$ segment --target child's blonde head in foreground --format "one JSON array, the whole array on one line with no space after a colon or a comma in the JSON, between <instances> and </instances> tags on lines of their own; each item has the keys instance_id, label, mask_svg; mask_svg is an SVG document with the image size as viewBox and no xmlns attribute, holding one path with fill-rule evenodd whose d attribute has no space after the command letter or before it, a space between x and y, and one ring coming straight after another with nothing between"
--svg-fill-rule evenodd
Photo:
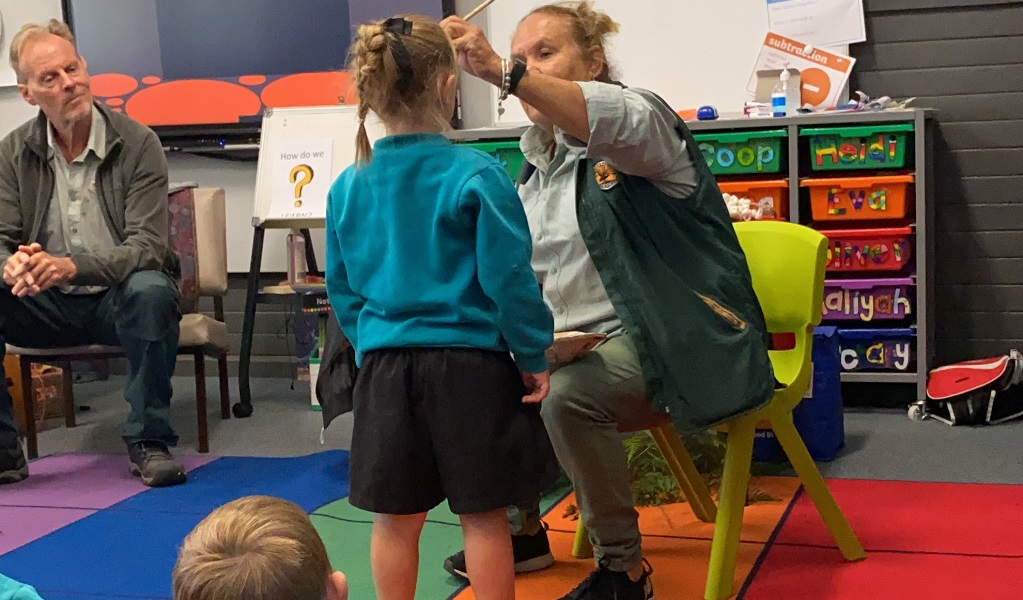
<instances>
[{"instance_id":1,"label":"child's blonde head in foreground","mask_svg":"<svg viewBox=\"0 0 1023 600\"><path fill-rule=\"evenodd\" d=\"M233 501L215 510L202 520L184 540L173 573L173 600L347 600L347 584L343 574L332 571L325 547L304 510L290 501L266 496L250 496Z\"/></svg>"},{"instance_id":2,"label":"child's blonde head in foreground","mask_svg":"<svg viewBox=\"0 0 1023 600\"><path fill-rule=\"evenodd\" d=\"M404 15L359 26L350 51L350 69L359 99L359 116L364 120L369 111L373 111L382 121L389 134L441 131L448 127L453 114L457 81L455 57L450 40L436 21L420 15ZM357 163L370 160L372 150L364 124L359 130L357 141Z\"/></svg>"}]
</instances>

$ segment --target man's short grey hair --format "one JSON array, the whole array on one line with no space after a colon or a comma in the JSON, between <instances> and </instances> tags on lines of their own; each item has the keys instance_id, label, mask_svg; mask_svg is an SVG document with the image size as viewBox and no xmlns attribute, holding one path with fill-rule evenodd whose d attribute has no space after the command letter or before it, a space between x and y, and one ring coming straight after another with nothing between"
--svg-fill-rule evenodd
<instances>
[{"instance_id":1,"label":"man's short grey hair","mask_svg":"<svg viewBox=\"0 0 1023 600\"><path fill-rule=\"evenodd\" d=\"M28 43L37 38L47 35L54 35L68 41L74 46L75 39L67 24L56 19L51 19L45 24L30 23L23 26L13 37L9 51L9 63L16 75L18 84L23 84L27 82L27 75L20 70L20 60L24 49Z\"/></svg>"}]
</instances>

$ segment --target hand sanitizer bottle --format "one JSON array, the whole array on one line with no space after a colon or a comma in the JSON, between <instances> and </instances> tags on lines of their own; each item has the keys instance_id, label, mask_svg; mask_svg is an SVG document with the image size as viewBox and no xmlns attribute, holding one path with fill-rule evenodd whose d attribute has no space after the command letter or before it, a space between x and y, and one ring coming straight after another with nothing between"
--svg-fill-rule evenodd
<instances>
[{"instance_id":1,"label":"hand sanitizer bottle","mask_svg":"<svg viewBox=\"0 0 1023 600\"><path fill-rule=\"evenodd\" d=\"M790 116L789 114L791 107L788 101L789 96L790 74L786 64L780 75L780 81L775 87L772 92L772 112L774 117L781 117Z\"/></svg>"}]
</instances>

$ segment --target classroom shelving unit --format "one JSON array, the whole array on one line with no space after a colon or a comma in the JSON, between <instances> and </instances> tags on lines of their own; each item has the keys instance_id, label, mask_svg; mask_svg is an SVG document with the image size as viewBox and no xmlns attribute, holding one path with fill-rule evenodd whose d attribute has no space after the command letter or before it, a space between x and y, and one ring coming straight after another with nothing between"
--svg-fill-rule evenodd
<instances>
[{"instance_id":1,"label":"classroom shelving unit","mask_svg":"<svg viewBox=\"0 0 1023 600\"><path fill-rule=\"evenodd\" d=\"M914 362L905 370L880 370L844 371L841 376L845 383L876 383L915 384L916 400L926 399L926 381L934 355L934 249L933 152L934 124L931 111L923 109L898 110L862 112L837 112L768 119L737 118L690 122L688 127L698 137L742 138L741 134L762 135L773 139L777 149L776 164L766 172L755 174L718 174L718 181L723 184L760 179L787 180L787 220L820 229L849 229L855 222L815 222L811 213L808 189L800 184L808 179L841 176L869 177L872 172L840 171L821 172L811 170L812 154L807 134L812 130L824 128L860 128L874 126L883 129L905 129L905 163L898 173L912 175L913 181L907 191L908 217L896 223L869 221L864 227L910 227L912 252L901 274L877 273L877 277L913 278L914 285L911 320L891 327L915 329L912 345L915 352ZM516 171L515 159L509 150L524 132L524 127L453 131L449 135L454 141L482 145L506 162L510 176ZM839 276L860 277L871 273L853 273ZM874 176L886 175L884 171L873 171ZM884 328L883 320L871 327ZM753 156L747 152L746 162Z\"/></svg>"},{"instance_id":2,"label":"classroom shelving unit","mask_svg":"<svg viewBox=\"0 0 1023 600\"><path fill-rule=\"evenodd\" d=\"M915 330L915 364L908 371L844 371L841 376L844 383L892 383L915 384L917 401L925 399L927 375L932 365L935 346L934 269L933 132L932 112L924 109L845 113L828 113L769 119L729 119L688 123L690 129L697 135L710 132L731 132L785 129L785 164L788 182L788 220L823 230L844 226L814 222L810 209L807 189L800 185L805 179L841 175L852 175L856 172L834 171L827 174L809 170L813 159L805 133L810 130L825 128L857 128L873 126L908 125L911 129L907 136L908 144L905 167L899 171L911 173L914 181L909 191L910 218L899 222L912 228L914 244L908 272L915 281L915 296L911 328ZM871 227L883 227L876 221Z\"/></svg>"}]
</instances>

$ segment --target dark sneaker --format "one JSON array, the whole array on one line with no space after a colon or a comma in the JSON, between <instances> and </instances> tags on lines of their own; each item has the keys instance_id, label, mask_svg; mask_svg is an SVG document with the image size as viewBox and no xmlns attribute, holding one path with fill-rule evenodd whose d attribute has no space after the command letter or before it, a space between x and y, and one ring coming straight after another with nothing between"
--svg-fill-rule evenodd
<instances>
[{"instance_id":1,"label":"dark sneaker","mask_svg":"<svg viewBox=\"0 0 1023 600\"><path fill-rule=\"evenodd\" d=\"M29 476L28 467L24 454L19 446L14 452L13 457L11 452L4 451L0 451L0 484L8 484L20 482Z\"/></svg>"},{"instance_id":2,"label":"dark sneaker","mask_svg":"<svg viewBox=\"0 0 1023 600\"><path fill-rule=\"evenodd\" d=\"M184 469L174 458L166 445L158 442L138 442L128 446L131 474L140 478L146 486L155 487L160 487L177 485L185 482L187 478Z\"/></svg>"},{"instance_id":3,"label":"dark sneaker","mask_svg":"<svg viewBox=\"0 0 1023 600\"><path fill-rule=\"evenodd\" d=\"M602 565L568 595L564 596L559 600L654 600L653 588L649 578L653 571L649 564L644 560L643 574L638 581L633 582L625 572L611 571Z\"/></svg>"},{"instance_id":4,"label":"dark sneaker","mask_svg":"<svg viewBox=\"0 0 1023 600\"><path fill-rule=\"evenodd\" d=\"M550 550L546 523L542 523L540 530L535 535L512 535L515 573L522 573L542 570L554 564L554 558ZM447 558L444 563L445 570L455 576L467 580L468 576L464 550Z\"/></svg>"}]
</instances>

